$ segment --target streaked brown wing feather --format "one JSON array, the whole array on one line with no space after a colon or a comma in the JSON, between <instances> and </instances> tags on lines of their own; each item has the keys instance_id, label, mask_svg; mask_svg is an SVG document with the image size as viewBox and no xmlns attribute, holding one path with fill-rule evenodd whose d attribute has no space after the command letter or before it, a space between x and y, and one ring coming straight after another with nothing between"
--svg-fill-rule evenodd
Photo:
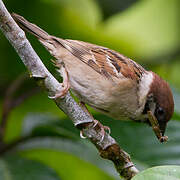
<instances>
[{"instance_id":1,"label":"streaked brown wing feather","mask_svg":"<svg viewBox=\"0 0 180 180\"><path fill-rule=\"evenodd\" d=\"M29 22L21 16L20 16L16 14L12 14L13 18L19 23L22 28L28 31L36 36L40 41L49 51L53 56L58 57L57 48L58 50L59 45L63 48L67 49L72 54L83 62L85 63L103 76L109 79L113 79L113 77L121 78L126 77L124 78L129 78L137 81L138 83L141 78L142 74L145 70L139 65L133 61L118 53L114 51L107 48L80 41L74 40L64 40L50 35L46 32L37 26Z\"/></svg>"},{"instance_id":2,"label":"streaked brown wing feather","mask_svg":"<svg viewBox=\"0 0 180 180\"><path fill-rule=\"evenodd\" d=\"M122 77L122 74L125 78L129 78L135 80L139 82L143 72L145 71L144 68L130 59L120 54L119 53L104 47L98 46L80 41L68 40L63 40L64 46L67 49L76 57L91 67L97 72L101 74L105 77L111 79L113 78L111 77Z\"/></svg>"}]
</instances>

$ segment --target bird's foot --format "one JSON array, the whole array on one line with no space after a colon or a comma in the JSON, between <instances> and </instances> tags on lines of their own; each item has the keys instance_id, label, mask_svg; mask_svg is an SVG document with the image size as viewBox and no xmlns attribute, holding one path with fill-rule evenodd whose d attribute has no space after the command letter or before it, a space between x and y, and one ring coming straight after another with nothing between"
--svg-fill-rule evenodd
<instances>
[{"instance_id":1,"label":"bird's foot","mask_svg":"<svg viewBox=\"0 0 180 180\"><path fill-rule=\"evenodd\" d=\"M64 65L59 66L61 65L57 66L59 67L58 72L60 72L60 73L63 78L63 82L59 85L61 85L60 91L58 92L53 96L49 96L49 98L54 99L60 98L64 98L68 92L70 88L69 78L68 77L68 73L64 66Z\"/></svg>"},{"instance_id":2,"label":"bird's foot","mask_svg":"<svg viewBox=\"0 0 180 180\"><path fill-rule=\"evenodd\" d=\"M91 127L95 128L99 128L100 129L100 133L99 131L101 138L100 142L102 142L105 136L107 130L109 135L111 132L110 128L107 126L102 125L98 120L95 120L92 115L88 110L84 102L81 101L79 104L83 110L89 114L91 118L92 117L94 119L93 121L93 126ZM81 130L80 133L80 137L84 139L86 138L83 134L83 130Z\"/></svg>"},{"instance_id":3,"label":"bird's foot","mask_svg":"<svg viewBox=\"0 0 180 180\"><path fill-rule=\"evenodd\" d=\"M91 127L95 128L99 128L100 129L99 134L101 137L100 143L103 141L107 130L109 135L111 132L110 128L107 126L102 125L98 120L94 120L93 122L93 126ZM83 130L81 130L80 133L80 137L84 139L86 138L83 134Z\"/></svg>"},{"instance_id":4,"label":"bird's foot","mask_svg":"<svg viewBox=\"0 0 180 180\"><path fill-rule=\"evenodd\" d=\"M100 128L100 132L101 138L100 142L102 142L104 139L106 132L107 131L109 135L111 133L111 129L107 126L102 125L98 120L94 120L94 123L93 128L98 127Z\"/></svg>"}]
</instances>

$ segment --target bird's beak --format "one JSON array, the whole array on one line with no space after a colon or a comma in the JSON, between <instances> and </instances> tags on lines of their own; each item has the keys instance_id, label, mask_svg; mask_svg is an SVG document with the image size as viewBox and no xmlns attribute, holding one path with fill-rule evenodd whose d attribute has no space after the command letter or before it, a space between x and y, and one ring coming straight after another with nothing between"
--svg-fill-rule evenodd
<instances>
[{"instance_id":1,"label":"bird's beak","mask_svg":"<svg viewBox=\"0 0 180 180\"><path fill-rule=\"evenodd\" d=\"M168 137L163 135L165 134L164 133L166 128L166 123L165 125L163 124L159 125L158 121L151 111L146 112L148 113L148 118L151 125L153 129L153 130L160 142L166 142L168 139Z\"/></svg>"},{"instance_id":2,"label":"bird's beak","mask_svg":"<svg viewBox=\"0 0 180 180\"><path fill-rule=\"evenodd\" d=\"M167 123L163 121L161 122L159 122L159 127L162 134L163 137L166 129L166 125Z\"/></svg>"}]
</instances>

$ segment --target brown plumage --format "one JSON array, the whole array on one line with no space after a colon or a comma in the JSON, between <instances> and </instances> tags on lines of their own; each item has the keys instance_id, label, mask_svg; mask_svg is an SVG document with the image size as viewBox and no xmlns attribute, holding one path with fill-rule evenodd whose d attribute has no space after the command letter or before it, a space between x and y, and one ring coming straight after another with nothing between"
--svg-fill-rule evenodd
<instances>
[{"instance_id":1,"label":"brown plumage","mask_svg":"<svg viewBox=\"0 0 180 180\"><path fill-rule=\"evenodd\" d=\"M160 128L161 134L164 135L166 125L173 113L174 109L174 100L169 85L156 74L150 71L146 71L143 67L132 60L113 50L100 46L85 42L74 40L66 40L52 36L34 24L30 23L22 17L16 14L12 14L13 17L23 29L35 35L39 40L57 61L57 68L63 62L68 73L71 88L74 92L83 102L88 104L94 108L116 119L124 120L125 119L148 122L148 115L153 115L153 119L157 121L160 127L153 127L154 130ZM157 137L162 140L163 138Z\"/></svg>"}]
</instances>

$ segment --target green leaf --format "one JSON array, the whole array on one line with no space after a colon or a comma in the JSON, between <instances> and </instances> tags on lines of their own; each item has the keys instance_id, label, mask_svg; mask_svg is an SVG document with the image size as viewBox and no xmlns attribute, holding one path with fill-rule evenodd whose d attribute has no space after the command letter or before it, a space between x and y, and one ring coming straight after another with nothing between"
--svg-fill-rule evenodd
<instances>
[{"instance_id":1,"label":"green leaf","mask_svg":"<svg viewBox=\"0 0 180 180\"><path fill-rule=\"evenodd\" d=\"M45 114L39 113L29 113L25 118L23 124L22 131L22 135L25 136L34 136L32 137L41 136L57 136L61 137L75 139L73 140L78 139L75 133L72 132L65 127L64 128L61 122L65 120L61 120L56 116L49 113L43 113ZM72 122L71 123L72 125Z\"/></svg>"},{"instance_id":2,"label":"green leaf","mask_svg":"<svg viewBox=\"0 0 180 180\"><path fill-rule=\"evenodd\" d=\"M16 155L12 155L8 154L8 156L6 156L0 159L0 179L3 180L45 180L60 180L59 176L57 175L55 171L41 163L31 160L26 159Z\"/></svg>"},{"instance_id":3,"label":"green leaf","mask_svg":"<svg viewBox=\"0 0 180 180\"><path fill-rule=\"evenodd\" d=\"M97 150L93 144L86 140L77 141L73 141L69 139L64 139L56 137L41 137L39 138L34 138L17 147L16 150L21 153L21 152L25 152L33 150L33 151L41 149L46 151L47 150L51 151L51 150L69 154L69 155L74 157L79 158L84 161L87 162L92 165L95 166L102 171L103 171L113 177L119 179L119 177L113 165L110 161L105 160L100 157ZM48 159L47 162L48 164Z\"/></svg>"},{"instance_id":4,"label":"green leaf","mask_svg":"<svg viewBox=\"0 0 180 180\"><path fill-rule=\"evenodd\" d=\"M73 25L80 22L80 21L90 27L94 27L99 23L102 18L102 15L100 9L97 4L94 0L85 0L87 1L81 0L75 0L77 1L71 0L63 0L59 1L55 0L51 1L47 0L41 0L43 1L50 4L55 4L60 9L58 13L62 15L59 17L62 18L61 16L63 16L68 19L65 20L70 20ZM67 23L69 23L68 21ZM75 21L72 21L73 20Z\"/></svg>"},{"instance_id":5,"label":"green leaf","mask_svg":"<svg viewBox=\"0 0 180 180\"><path fill-rule=\"evenodd\" d=\"M55 170L60 176L63 180L67 180L71 179L76 180L82 179L91 180L91 179L96 180L113 180L113 178L106 174L106 173L99 169L95 166L87 162L86 162L79 158L75 156L65 152L52 150L37 149L33 149L35 150L32 150L21 152L21 156L22 155L27 158L31 159L36 160L47 165Z\"/></svg>"},{"instance_id":6,"label":"green leaf","mask_svg":"<svg viewBox=\"0 0 180 180\"><path fill-rule=\"evenodd\" d=\"M142 172L141 172L134 177L133 176L132 180L179 180L180 178L180 166L158 166L160 167L156 167L150 168Z\"/></svg>"},{"instance_id":7,"label":"green leaf","mask_svg":"<svg viewBox=\"0 0 180 180\"><path fill-rule=\"evenodd\" d=\"M163 1L165 0L143 0L145 1L140 1L135 4L125 11L115 15L110 18L106 21L105 25L106 33L119 40L120 45L121 39L125 39L127 41L131 43L134 49L133 56L144 57L151 59L150 57L155 57L162 54L167 54L173 51L179 47L179 38L177 38L179 33L178 17L178 6L179 0Z\"/></svg>"},{"instance_id":8,"label":"green leaf","mask_svg":"<svg viewBox=\"0 0 180 180\"><path fill-rule=\"evenodd\" d=\"M177 114L180 115L180 92L179 94L180 91L179 91L175 89L173 89L173 95L175 103L175 110L176 116ZM180 118L178 115L177 120L180 120Z\"/></svg>"},{"instance_id":9,"label":"green leaf","mask_svg":"<svg viewBox=\"0 0 180 180\"><path fill-rule=\"evenodd\" d=\"M23 124L24 118L30 113L28 112L37 113L45 113L54 114L53 119L54 117L55 116L64 119L66 116L62 111L58 109L54 102L48 98L46 93L40 93L42 94L38 94L26 100L23 104L12 111L8 119L8 122L6 130L5 139L6 142L9 142L15 139L21 135L21 131Z\"/></svg>"}]
</instances>

